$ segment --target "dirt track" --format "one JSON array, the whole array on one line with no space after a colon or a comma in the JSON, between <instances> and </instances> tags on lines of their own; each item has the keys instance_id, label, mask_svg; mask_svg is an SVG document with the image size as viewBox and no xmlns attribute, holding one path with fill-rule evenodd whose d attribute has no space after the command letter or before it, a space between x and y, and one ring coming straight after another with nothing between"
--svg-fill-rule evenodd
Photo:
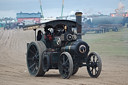
<instances>
[{"instance_id":1,"label":"dirt track","mask_svg":"<svg viewBox=\"0 0 128 85\"><path fill-rule=\"evenodd\" d=\"M103 64L103 67L102 72L99 78L90 78L87 72L86 67L80 68L77 74L69 79L62 79L60 76L58 71L56 70L50 70L49 73L48 71L44 77L34 77L30 76L27 70L26 63L26 55L25 57L26 49L26 43L32 41L34 41L34 32L32 31L13 30L9 30L3 31L5 30L0 30L0 85L128 85L128 56L116 57L118 56L108 56L101 53L99 53L101 56Z\"/></svg>"}]
</instances>

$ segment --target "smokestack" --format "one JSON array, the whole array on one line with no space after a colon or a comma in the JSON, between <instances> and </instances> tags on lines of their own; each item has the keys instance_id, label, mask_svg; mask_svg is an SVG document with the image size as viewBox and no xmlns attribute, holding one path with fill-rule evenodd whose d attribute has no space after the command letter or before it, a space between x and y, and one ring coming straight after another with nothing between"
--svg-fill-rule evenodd
<instances>
[{"instance_id":1,"label":"smokestack","mask_svg":"<svg viewBox=\"0 0 128 85\"><path fill-rule=\"evenodd\" d=\"M83 38L81 37L82 25L81 26L82 22L81 24L82 18L82 12L77 12L75 13L76 17L76 20L77 24L76 24L78 36L78 40L79 39Z\"/></svg>"}]
</instances>

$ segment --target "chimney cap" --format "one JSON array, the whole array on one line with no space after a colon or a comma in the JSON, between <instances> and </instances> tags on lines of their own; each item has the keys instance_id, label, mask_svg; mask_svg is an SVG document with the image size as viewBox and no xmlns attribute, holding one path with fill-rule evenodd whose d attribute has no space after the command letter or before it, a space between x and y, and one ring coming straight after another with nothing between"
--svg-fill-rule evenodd
<instances>
[{"instance_id":1,"label":"chimney cap","mask_svg":"<svg viewBox=\"0 0 128 85\"><path fill-rule=\"evenodd\" d=\"M82 12L76 12L75 15L78 16L82 16Z\"/></svg>"}]
</instances>

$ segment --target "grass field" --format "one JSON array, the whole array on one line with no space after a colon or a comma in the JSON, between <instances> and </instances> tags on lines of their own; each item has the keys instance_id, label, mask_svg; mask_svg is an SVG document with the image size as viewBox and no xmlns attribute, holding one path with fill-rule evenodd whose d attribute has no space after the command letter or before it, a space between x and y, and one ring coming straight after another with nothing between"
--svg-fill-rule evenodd
<instances>
[{"instance_id":1,"label":"grass field","mask_svg":"<svg viewBox=\"0 0 128 85\"><path fill-rule=\"evenodd\" d=\"M90 48L91 51L95 51L99 53L99 54L105 56L103 55L108 56L115 56L120 57L125 56L123 57L128 57L128 28L123 28L118 32L109 32L101 34L86 34L83 36L83 40L87 42L89 44Z\"/></svg>"}]
</instances>

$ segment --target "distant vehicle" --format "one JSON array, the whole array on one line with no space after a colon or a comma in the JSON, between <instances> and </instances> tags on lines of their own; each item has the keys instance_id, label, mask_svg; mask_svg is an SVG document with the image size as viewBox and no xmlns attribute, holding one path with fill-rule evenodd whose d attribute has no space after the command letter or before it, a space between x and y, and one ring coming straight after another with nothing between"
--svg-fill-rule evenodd
<instances>
[{"instance_id":1,"label":"distant vehicle","mask_svg":"<svg viewBox=\"0 0 128 85\"><path fill-rule=\"evenodd\" d=\"M37 23L33 20L25 20L23 21L24 25L31 25Z\"/></svg>"},{"instance_id":2,"label":"distant vehicle","mask_svg":"<svg viewBox=\"0 0 128 85\"><path fill-rule=\"evenodd\" d=\"M15 29L17 28L17 23L6 23L4 26L4 30L7 29L7 30L12 29L16 28Z\"/></svg>"},{"instance_id":3,"label":"distant vehicle","mask_svg":"<svg viewBox=\"0 0 128 85\"><path fill-rule=\"evenodd\" d=\"M82 14L81 12L77 12L76 15L76 21L64 20L55 20L44 23L43 23L32 25L25 26L24 30L34 30L35 32L35 40L37 40L30 43L27 43L27 52L26 57L28 70L31 75L36 76L42 76L51 69L59 69L60 75L63 77L61 78L67 79L71 77L69 76L75 75L80 67L87 66L87 70L90 76L94 78L96 78L100 75L102 67L102 64L100 56L97 53L93 52L89 53L89 46L86 42L82 40L81 31L82 28L81 23L81 18ZM36 30L41 27L44 29L44 32L41 32L41 30L38 31L37 38L36 37Z\"/></svg>"},{"instance_id":4,"label":"distant vehicle","mask_svg":"<svg viewBox=\"0 0 128 85\"><path fill-rule=\"evenodd\" d=\"M18 24L19 28L22 28L26 25L30 25L35 24L37 23L33 20L26 20L22 21L22 22Z\"/></svg>"},{"instance_id":5,"label":"distant vehicle","mask_svg":"<svg viewBox=\"0 0 128 85\"><path fill-rule=\"evenodd\" d=\"M93 17L87 20L83 23L83 30L85 30L85 32L91 31L95 31L97 33L109 32L111 30L117 32L119 29L120 28L125 25L126 21L124 17L118 17L104 16L96 16L98 17Z\"/></svg>"}]
</instances>

